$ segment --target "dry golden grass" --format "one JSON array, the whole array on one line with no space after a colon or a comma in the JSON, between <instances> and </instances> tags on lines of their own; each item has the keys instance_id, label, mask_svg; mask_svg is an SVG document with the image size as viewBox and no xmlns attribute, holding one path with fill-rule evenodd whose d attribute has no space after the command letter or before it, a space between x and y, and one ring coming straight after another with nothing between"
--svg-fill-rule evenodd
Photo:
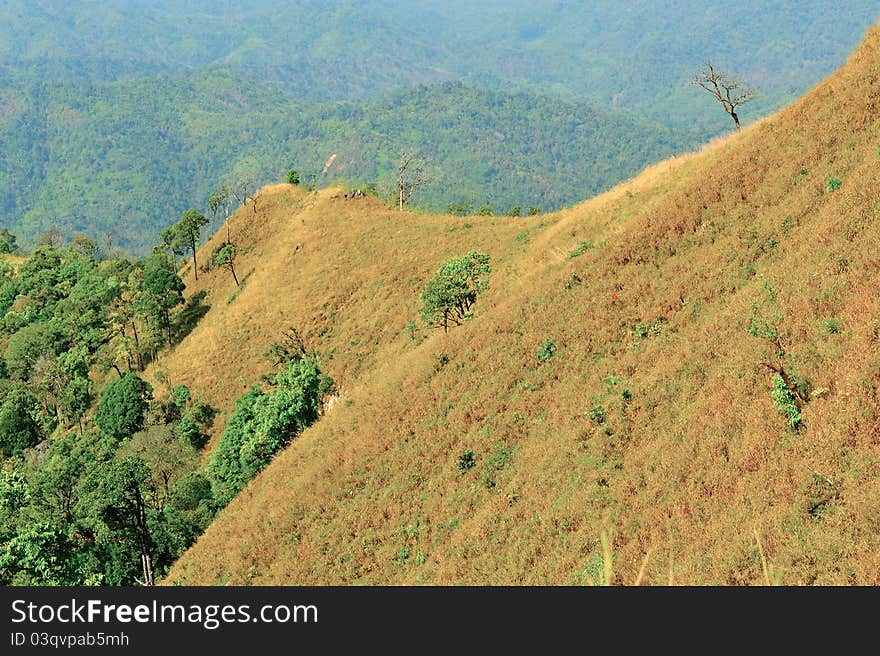
<instances>
[{"instance_id":1,"label":"dry golden grass","mask_svg":"<svg viewBox=\"0 0 880 656\"><path fill-rule=\"evenodd\" d=\"M372 200L332 199L332 190L314 194L283 185L264 190L255 217L248 207L233 218L233 238L243 250L238 274L248 280L235 300L228 271L212 271L189 289L206 288L212 309L192 334L158 365L224 410L267 368L264 351L288 324L300 327L341 386L343 401L302 435L244 490L175 566L167 581L194 584L577 584L609 575L617 583L665 584L880 583L880 186L880 31L874 30L844 68L790 108L698 153L659 165L605 195L560 213L527 219L437 217L398 213ZM478 302L476 319L446 335L435 331L411 341L402 328L418 311L418 292L439 263L475 248L492 256L491 290ZM751 303L764 297L763 279L776 289L793 368L818 391L803 411L805 428L793 434L773 405L770 376L758 363L767 358L766 345L746 332ZM823 513L808 513L809 486L819 480L833 488ZM477 467L459 475L455 458L469 448L476 452ZM535 352L548 337L559 347L554 359L539 365ZM592 423L588 411L599 404L608 412L604 427ZM637 337L633 328L660 320L659 334ZM567 255L583 240L595 247L572 260ZM830 334L821 323L836 318L842 330ZM435 353L448 353L450 364L438 369ZM839 191L825 192L831 177L843 180ZM563 283L575 272L583 281L568 290Z\"/></svg>"}]
</instances>

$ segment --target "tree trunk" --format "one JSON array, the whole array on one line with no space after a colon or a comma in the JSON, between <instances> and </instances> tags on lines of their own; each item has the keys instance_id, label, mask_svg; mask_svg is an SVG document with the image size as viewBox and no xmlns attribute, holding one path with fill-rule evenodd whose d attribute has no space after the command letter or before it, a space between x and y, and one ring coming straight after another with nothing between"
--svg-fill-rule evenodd
<instances>
[{"instance_id":1,"label":"tree trunk","mask_svg":"<svg viewBox=\"0 0 880 656\"><path fill-rule=\"evenodd\" d=\"M166 326L168 342L169 346L173 345L172 344L172 332L169 313L166 307L165 309L164 307L163 312L164 321Z\"/></svg>"},{"instance_id":2,"label":"tree trunk","mask_svg":"<svg viewBox=\"0 0 880 656\"><path fill-rule=\"evenodd\" d=\"M740 122L737 114L735 111L731 111L730 113L735 123L736 129L737 131L740 130Z\"/></svg>"},{"instance_id":3,"label":"tree trunk","mask_svg":"<svg viewBox=\"0 0 880 656\"><path fill-rule=\"evenodd\" d=\"M197 261L196 256L197 246L194 236L191 241L191 247L193 255L193 268L195 276L195 280L198 280L198 272Z\"/></svg>"},{"instance_id":4,"label":"tree trunk","mask_svg":"<svg viewBox=\"0 0 880 656\"><path fill-rule=\"evenodd\" d=\"M238 279L235 271L233 266L230 265L230 270L233 276L235 283L237 287L240 287L240 283Z\"/></svg>"},{"instance_id":5,"label":"tree trunk","mask_svg":"<svg viewBox=\"0 0 880 656\"><path fill-rule=\"evenodd\" d=\"M154 586L154 580L151 559L149 553L142 553L141 556L142 565L144 577L144 585L150 587Z\"/></svg>"},{"instance_id":6,"label":"tree trunk","mask_svg":"<svg viewBox=\"0 0 880 656\"><path fill-rule=\"evenodd\" d=\"M132 322L133 335L135 340L137 361L138 365L138 371L144 371L144 365L143 358L140 346L138 333L134 322Z\"/></svg>"}]
</instances>

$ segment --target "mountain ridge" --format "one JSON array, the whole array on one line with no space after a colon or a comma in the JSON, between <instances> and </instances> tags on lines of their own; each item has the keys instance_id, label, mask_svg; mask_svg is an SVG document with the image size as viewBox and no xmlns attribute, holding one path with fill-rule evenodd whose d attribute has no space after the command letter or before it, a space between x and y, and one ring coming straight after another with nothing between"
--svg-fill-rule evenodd
<instances>
[{"instance_id":1,"label":"mountain ridge","mask_svg":"<svg viewBox=\"0 0 880 656\"><path fill-rule=\"evenodd\" d=\"M520 219L435 217L402 214L376 204L283 188L266 191L256 221L241 209L236 239L254 249L247 265L255 276L227 304L232 284L222 271L199 277L213 308L198 327L161 365L179 382L193 383L232 366L233 381L213 380L206 389L227 412L235 385L245 386L265 364L261 355L284 324L298 325L341 387L341 399L321 420L295 439L223 512L169 572L166 583L200 584L572 584L598 581L609 564L616 583L752 584L763 583L877 584L878 535L880 372L880 262L876 254L880 149L880 29L874 27L847 64L790 107L696 153L657 166L592 201L550 215ZM406 334L405 322L417 316L419 290L442 261L474 249L486 251L492 262L490 290L477 301L474 319L448 332ZM788 424L780 398L802 394L798 422ZM774 381L774 370L795 376L797 391ZM462 470L455 462L469 451L474 464Z\"/></svg>"}]
</instances>

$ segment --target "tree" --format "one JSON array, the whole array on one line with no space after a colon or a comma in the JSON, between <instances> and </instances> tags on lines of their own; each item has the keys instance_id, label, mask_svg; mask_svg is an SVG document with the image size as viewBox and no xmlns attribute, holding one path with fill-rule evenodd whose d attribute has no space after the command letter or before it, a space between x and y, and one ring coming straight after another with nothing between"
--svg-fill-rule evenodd
<instances>
[{"instance_id":1,"label":"tree","mask_svg":"<svg viewBox=\"0 0 880 656\"><path fill-rule=\"evenodd\" d=\"M143 429L145 416L149 406L149 400L152 396L152 389L151 385L134 374L128 373L120 379L111 382L104 391L99 401L95 414L95 422L102 433L118 441L129 438L135 433Z\"/></svg>"},{"instance_id":2,"label":"tree","mask_svg":"<svg viewBox=\"0 0 880 656\"><path fill-rule=\"evenodd\" d=\"M246 205L249 201L252 202L254 214L256 214L257 208L256 186L255 177L248 173L241 174L236 183L232 186L231 191L234 198L238 201L240 205Z\"/></svg>"},{"instance_id":3,"label":"tree","mask_svg":"<svg viewBox=\"0 0 880 656\"><path fill-rule=\"evenodd\" d=\"M476 302L478 294L488 289L488 276L491 271L488 255L473 251L466 256L446 261L428 282L425 289L419 297L423 304L421 316L429 327L442 327L446 333L450 325L460 325L472 316L472 306Z\"/></svg>"},{"instance_id":4,"label":"tree","mask_svg":"<svg viewBox=\"0 0 880 656\"><path fill-rule=\"evenodd\" d=\"M208 223L206 217L195 209L190 209L183 212L178 222L170 228L171 232L167 235L170 239L170 244L172 248L178 246L183 246L191 250L193 258L193 268L196 280L198 280L198 269L196 255L200 240L200 229Z\"/></svg>"},{"instance_id":5,"label":"tree","mask_svg":"<svg viewBox=\"0 0 880 656\"><path fill-rule=\"evenodd\" d=\"M231 273L237 287L240 285L234 266L237 253L236 247L232 243L228 243L216 249L213 259L215 265L227 268Z\"/></svg>"},{"instance_id":6,"label":"tree","mask_svg":"<svg viewBox=\"0 0 880 656\"><path fill-rule=\"evenodd\" d=\"M231 205L231 192L227 186L221 185L211 196L208 201L208 208L212 215L215 219L221 208L224 211L226 232L226 243L230 243L230 232L229 221Z\"/></svg>"},{"instance_id":7,"label":"tree","mask_svg":"<svg viewBox=\"0 0 880 656\"><path fill-rule=\"evenodd\" d=\"M36 247L47 246L54 249L60 247L63 242L62 236L60 231L57 227L53 227L46 230L36 241Z\"/></svg>"},{"instance_id":8,"label":"tree","mask_svg":"<svg viewBox=\"0 0 880 656\"><path fill-rule=\"evenodd\" d=\"M88 492L85 502L88 516L94 517L96 537L102 541L118 541L137 552L140 558L144 584L150 586L154 584L152 555L155 545L150 526L148 498L150 494L151 470L139 456L129 456L117 461L112 461L101 466L89 477Z\"/></svg>"},{"instance_id":9,"label":"tree","mask_svg":"<svg viewBox=\"0 0 880 656\"><path fill-rule=\"evenodd\" d=\"M286 179L286 183L294 185L300 185L300 176L297 170L291 169L287 174Z\"/></svg>"},{"instance_id":10,"label":"tree","mask_svg":"<svg viewBox=\"0 0 880 656\"><path fill-rule=\"evenodd\" d=\"M406 151L400 157L397 168L397 188L399 207L401 212L404 205L408 203L409 199L417 188L430 182L430 177L425 169L425 162L412 151Z\"/></svg>"},{"instance_id":11,"label":"tree","mask_svg":"<svg viewBox=\"0 0 880 656\"><path fill-rule=\"evenodd\" d=\"M94 241L83 235L78 235L72 240L71 244L76 251L87 258L95 259L97 257L99 250L98 244Z\"/></svg>"},{"instance_id":12,"label":"tree","mask_svg":"<svg viewBox=\"0 0 880 656\"><path fill-rule=\"evenodd\" d=\"M2 228L0 231L0 254L9 254L17 252L18 248L17 241L17 237L6 228Z\"/></svg>"},{"instance_id":13,"label":"tree","mask_svg":"<svg viewBox=\"0 0 880 656\"><path fill-rule=\"evenodd\" d=\"M724 71L716 70L710 61L707 61L705 66L699 75L695 76L692 81L692 85L699 86L709 92L720 103L735 122L736 129L740 130L740 123L736 108L753 100L757 93L753 88L747 87L743 88L741 80L730 79Z\"/></svg>"},{"instance_id":14,"label":"tree","mask_svg":"<svg viewBox=\"0 0 880 656\"><path fill-rule=\"evenodd\" d=\"M167 341L170 345L173 341L170 311L184 302L183 293L185 286L166 255L160 252L155 252L143 260L143 272L134 271L130 285L135 295L134 301L137 312L150 323L160 321L166 333ZM142 276L142 280L136 279L139 272Z\"/></svg>"},{"instance_id":15,"label":"tree","mask_svg":"<svg viewBox=\"0 0 880 656\"><path fill-rule=\"evenodd\" d=\"M42 438L42 431L38 421L39 403L29 389L22 383L13 383L4 391L2 403L0 403L0 454L6 457L20 453L25 449L36 445Z\"/></svg>"}]
</instances>

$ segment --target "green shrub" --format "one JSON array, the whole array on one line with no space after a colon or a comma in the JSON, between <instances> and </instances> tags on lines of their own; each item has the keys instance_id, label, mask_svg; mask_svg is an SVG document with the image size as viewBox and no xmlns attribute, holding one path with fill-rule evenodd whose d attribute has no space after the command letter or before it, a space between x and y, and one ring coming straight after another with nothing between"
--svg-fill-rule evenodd
<instances>
[{"instance_id":1,"label":"green shrub","mask_svg":"<svg viewBox=\"0 0 880 656\"><path fill-rule=\"evenodd\" d=\"M565 282L563 287L567 290L570 290L583 282L582 278L574 271Z\"/></svg>"},{"instance_id":2,"label":"green shrub","mask_svg":"<svg viewBox=\"0 0 880 656\"><path fill-rule=\"evenodd\" d=\"M539 363L542 363L548 361L553 358L557 350L556 346L552 339L548 339L543 342L539 348L536 356Z\"/></svg>"},{"instance_id":3,"label":"green shrub","mask_svg":"<svg viewBox=\"0 0 880 656\"><path fill-rule=\"evenodd\" d=\"M300 175L296 170L292 169L287 172L286 178L286 183L294 185L299 185L300 181Z\"/></svg>"},{"instance_id":4,"label":"green shrub","mask_svg":"<svg viewBox=\"0 0 880 656\"><path fill-rule=\"evenodd\" d=\"M662 334L666 324L666 319L662 317L650 323L640 323L635 326L632 333L638 338L642 338L658 336Z\"/></svg>"},{"instance_id":5,"label":"green shrub","mask_svg":"<svg viewBox=\"0 0 880 656\"><path fill-rule=\"evenodd\" d=\"M589 250L593 248L593 243L585 241L580 241L578 246L572 251L568 254L568 259L572 259L578 257Z\"/></svg>"},{"instance_id":6,"label":"green shrub","mask_svg":"<svg viewBox=\"0 0 880 656\"><path fill-rule=\"evenodd\" d=\"M457 461L457 469L459 474L463 475L476 466L476 461L474 452L469 449L458 456Z\"/></svg>"},{"instance_id":7,"label":"green shrub","mask_svg":"<svg viewBox=\"0 0 880 656\"><path fill-rule=\"evenodd\" d=\"M332 387L332 379L322 373L316 361L310 357L305 357L289 364L287 368L269 379L275 389L267 393L256 387L236 401L236 407L206 468L207 473L213 484L218 505L224 506L246 485L249 480L265 467L279 450L283 448L299 433L319 418L323 397Z\"/></svg>"},{"instance_id":8,"label":"green shrub","mask_svg":"<svg viewBox=\"0 0 880 656\"><path fill-rule=\"evenodd\" d=\"M826 192L831 193L840 189L842 183L840 179L836 177L831 177L828 181L826 185Z\"/></svg>"},{"instance_id":9,"label":"green shrub","mask_svg":"<svg viewBox=\"0 0 880 656\"><path fill-rule=\"evenodd\" d=\"M535 216L540 214L541 213L541 209L539 207L533 206L529 208L528 212L528 216Z\"/></svg>"},{"instance_id":10,"label":"green shrub","mask_svg":"<svg viewBox=\"0 0 880 656\"><path fill-rule=\"evenodd\" d=\"M798 429L802 422L802 418L797 403L796 397L779 374L775 374L773 378L773 389L771 394L775 402L776 409L782 414L787 417L787 423L790 428L794 430Z\"/></svg>"},{"instance_id":11,"label":"green shrub","mask_svg":"<svg viewBox=\"0 0 880 656\"><path fill-rule=\"evenodd\" d=\"M825 319L821 322L821 326L823 331L828 334L839 334L842 330L842 323L836 318L831 317Z\"/></svg>"},{"instance_id":12,"label":"green shrub","mask_svg":"<svg viewBox=\"0 0 880 656\"><path fill-rule=\"evenodd\" d=\"M607 418L607 413L603 406L595 406L587 412L589 418L594 424L599 425L603 425Z\"/></svg>"}]
</instances>

